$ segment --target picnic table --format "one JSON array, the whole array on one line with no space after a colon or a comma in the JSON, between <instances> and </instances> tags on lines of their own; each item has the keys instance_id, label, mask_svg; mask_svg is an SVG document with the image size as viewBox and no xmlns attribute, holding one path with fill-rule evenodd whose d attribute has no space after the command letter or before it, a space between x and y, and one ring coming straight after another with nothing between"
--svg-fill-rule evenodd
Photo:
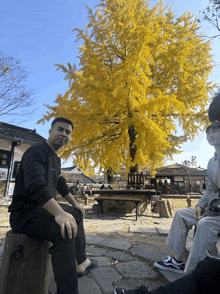
<instances>
[{"instance_id":1,"label":"picnic table","mask_svg":"<svg viewBox=\"0 0 220 294\"><path fill-rule=\"evenodd\" d=\"M142 195L147 197L150 202L152 194L153 195L157 195L157 191L156 190L148 189L142 190L136 189L132 190L126 189L121 190L117 189L118 190L112 189L103 189L99 190L94 190L93 189L92 194L96 195L96 194L100 195L94 198L98 203L98 216L100 214L99 213L103 213L103 202L106 201L113 201L117 202L122 201L134 202L136 206L136 219L137 221L139 210L138 212L138 207L141 202L142 202L142 198L137 197Z\"/></svg>"}]
</instances>

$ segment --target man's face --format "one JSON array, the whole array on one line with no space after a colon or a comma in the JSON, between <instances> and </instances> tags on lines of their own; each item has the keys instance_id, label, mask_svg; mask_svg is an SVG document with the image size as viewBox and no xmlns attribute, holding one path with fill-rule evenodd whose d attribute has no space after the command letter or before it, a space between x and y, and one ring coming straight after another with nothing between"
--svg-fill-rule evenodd
<instances>
[{"instance_id":1,"label":"man's face","mask_svg":"<svg viewBox=\"0 0 220 294\"><path fill-rule=\"evenodd\" d=\"M63 122L56 122L52 129L49 130L49 135L48 142L53 146L57 148L55 149L60 149L66 145L70 141L72 132L72 128L71 125Z\"/></svg>"},{"instance_id":2,"label":"man's face","mask_svg":"<svg viewBox=\"0 0 220 294\"><path fill-rule=\"evenodd\" d=\"M220 129L210 128L208 132L207 133L207 139L208 143L212 146L215 146L220 145Z\"/></svg>"}]
</instances>

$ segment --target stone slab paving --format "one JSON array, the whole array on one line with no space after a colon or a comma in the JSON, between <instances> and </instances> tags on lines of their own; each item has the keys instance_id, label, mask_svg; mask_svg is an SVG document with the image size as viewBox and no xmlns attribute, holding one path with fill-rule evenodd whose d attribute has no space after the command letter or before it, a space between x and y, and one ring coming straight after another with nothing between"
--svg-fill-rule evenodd
<instances>
[{"instance_id":1,"label":"stone slab paving","mask_svg":"<svg viewBox=\"0 0 220 294\"><path fill-rule=\"evenodd\" d=\"M113 259L118 260L124 262L133 261L134 259L135 258L131 256L121 252L108 252L110 253L106 253L105 255L113 258Z\"/></svg>"},{"instance_id":2,"label":"stone slab paving","mask_svg":"<svg viewBox=\"0 0 220 294\"><path fill-rule=\"evenodd\" d=\"M167 253L153 246L149 245L137 245L137 246L131 249L130 248L130 252L137 256L141 257L147 260L158 261L158 260L162 260L166 258L167 258Z\"/></svg>"},{"instance_id":3,"label":"stone slab paving","mask_svg":"<svg viewBox=\"0 0 220 294\"><path fill-rule=\"evenodd\" d=\"M121 276L119 274L114 268L110 267L98 267L98 268L91 270L90 273L99 286L102 291L102 293L107 294L112 294L113 290L113 282L115 282L117 280L121 280ZM82 294L86 294L84 293L79 293ZM92 294L91 292L90 294Z\"/></svg>"},{"instance_id":4,"label":"stone slab paving","mask_svg":"<svg viewBox=\"0 0 220 294\"><path fill-rule=\"evenodd\" d=\"M148 279L125 279L127 280L122 280L114 282L113 285L115 287L122 287L128 290L130 289L134 289L140 287L142 284L148 287L148 290L151 291L162 285L156 282L151 281Z\"/></svg>"},{"instance_id":5,"label":"stone slab paving","mask_svg":"<svg viewBox=\"0 0 220 294\"><path fill-rule=\"evenodd\" d=\"M160 273L170 282L172 282L184 276L186 274L174 273L176 272L167 271L159 270Z\"/></svg>"},{"instance_id":6,"label":"stone slab paving","mask_svg":"<svg viewBox=\"0 0 220 294\"><path fill-rule=\"evenodd\" d=\"M98 236L90 235L86 235L86 244L99 244L100 242L105 240L105 238Z\"/></svg>"},{"instance_id":7,"label":"stone slab paving","mask_svg":"<svg viewBox=\"0 0 220 294\"><path fill-rule=\"evenodd\" d=\"M89 256L101 256L106 255L104 254L108 251L102 248L98 248L90 246L87 246L86 248L86 252L88 255Z\"/></svg>"},{"instance_id":8,"label":"stone slab paving","mask_svg":"<svg viewBox=\"0 0 220 294\"><path fill-rule=\"evenodd\" d=\"M138 279L149 278L155 278L157 277L157 273L143 263L139 261L132 261L128 262L120 263L116 264L116 267L118 271L123 277L128 278L134 278Z\"/></svg>"},{"instance_id":9,"label":"stone slab paving","mask_svg":"<svg viewBox=\"0 0 220 294\"><path fill-rule=\"evenodd\" d=\"M131 243L125 240L115 239L105 239L104 241L100 242L100 245L103 246L115 249L124 250L126 250L130 248L131 247Z\"/></svg>"},{"instance_id":10,"label":"stone slab paving","mask_svg":"<svg viewBox=\"0 0 220 294\"><path fill-rule=\"evenodd\" d=\"M79 294L102 294L102 292L96 282L91 278L85 277L83 277L78 280L78 284Z\"/></svg>"},{"instance_id":11,"label":"stone slab paving","mask_svg":"<svg viewBox=\"0 0 220 294\"><path fill-rule=\"evenodd\" d=\"M112 265L110 258L108 257L98 256L100 257L94 257L90 258L97 261L99 266L101 267L104 266L108 266L108 267Z\"/></svg>"}]
</instances>

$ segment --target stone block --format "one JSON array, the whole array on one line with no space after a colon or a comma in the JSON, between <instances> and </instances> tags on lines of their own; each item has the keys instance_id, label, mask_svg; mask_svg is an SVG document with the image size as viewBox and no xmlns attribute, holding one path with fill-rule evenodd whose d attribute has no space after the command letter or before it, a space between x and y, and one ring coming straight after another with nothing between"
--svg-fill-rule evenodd
<instances>
[{"instance_id":1,"label":"stone block","mask_svg":"<svg viewBox=\"0 0 220 294\"><path fill-rule=\"evenodd\" d=\"M121 278L117 271L113 268L109 267L99 267L90 271L90 272L99 285L102 291L102 293L107 294L112 294L113 292L113 282L117 281L115 280L120 280Z\"/></svg>"},{"instance_id":2,"label":"stone block","mask_svg":"<svg viewBox=\"0 0 220 294\"><path fill-rule=\"evenodd\" d=\"M116 249L122 250L126 250L130 248L131 244L131 243L125 240L115 239L106 239L99 244L102 246L103 246Z\"/></svg>"},{"instance_id":3,"label":"stone block","mask_svg":"<svg viewBox=\"0 0 220 294\"><path fill-rule=\"evenodd\" d=\"M87 277L83 277L79 279L78 280L78 284L79 294L102 294L102 293L99 287L93 279Z\"/></svg>"},{"instance_id":4,"label":"stone block","mask_svg":"<svg viewBox=\"0 0 220 294\"><path fill-rule=\"evenodd\" d=\"M149 279L125 279L127 280L123 280L117 281L113 283L114 287L121 287L126 289L127 290L139 288L142 285L146 285L144 286L148 287L148 291L151 291L157 289L161 284L154 282Z\"/></svg>"},{"instance_id":5,"label":"stone block","mask_svg":"<svg viewBox=\"0 0 220 294\"><path fill-rule=\"evenodd\" d=\"M108 251L102 248L98 248L90 246L87 246L86 249L86 253L87 252L89 257L89 255L94 256L101 256L106 255L104 254Z\"/></svg>"},{"instance_id":6,"label":"stone block","mask_svg":"<svg viewBox=\"0 0 220 294\"><path fill-rule=\"evenodd\" d=\"M157 273L143 263L139 261L132 261L128 262L120 263L116 264L116 267L118 271L123 277L130 278L135 278L139 279L148 278L155 278L157 275Z\"/></svg>"},{"instance_id":7,"label":"stone block","mask_svg":"<svg viewBox=\"0 0 220 294\"><path fill-rule=\"evenodd\" d=\"M92 259L97 261L98 262L98 266L100 267L105 266L111 266L111 262L109 257L102 257L98 256L100 257L93 257Z\"/></svg>"},{"instance_id":8,"label":"stone block","mask_svg":"<svg viewBox=\"0 0 220 294\"><path fill-rule=\"evenodd\" d=\"M105 238L98 236L90 235L86 235L86 243L89 244L98 244L103 241L105 240Z\"/></svg>"},{"instance_id":9,"label":"stone block","mask_svg":"<svg viewBox=\"0 0 220 294\"><path fill-rule=\"evenodd\" d=\"M159 270L160 273L170 282L172 282L184 276L185 274L176 273L171 271L169 271Z\"/></svg>"},{"instance_id":10,"label":"stone block","mask_svg":"<svg viewBox=\"0 0 220 294\"><path fill-rule=\"evenodd\" d=\"M151 260L153 261L166 259L167 257L167 253L161 250L156 248L156 247L149 245L137 245L137 246L131 249L130 250L131 254L132 252L133 254L146 259L147 260Z\"/></svg>"},{"instance_id":11,"label":"stone block","mask_svg":"<svg viewBox=\"0 0 220 294\"><path fill-rule=\"evenodd\" d=\"M132 261L135 259L132 256L125 254L121 252L108 252L110 253L106 253L105 255L113 258L116 260L118 260L124 262Z\"/></svg>"}]
</instances>

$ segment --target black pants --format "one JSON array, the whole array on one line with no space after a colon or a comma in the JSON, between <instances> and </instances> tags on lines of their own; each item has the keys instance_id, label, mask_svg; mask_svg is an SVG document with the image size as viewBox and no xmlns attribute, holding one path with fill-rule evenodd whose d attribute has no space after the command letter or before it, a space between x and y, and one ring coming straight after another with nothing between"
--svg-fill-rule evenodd
<instances>
[{"instance_id":1,"label":"black pants","mask_svg":"<svg viewBox=\"0 0 220 294\"><path fill-rule=\"evenodd\" d=\"M60 204L65 211L73 215L78 226L78 230L76 238L68 239L67 229L65 232L65 238L62 238L60 226L55 221L55 217L41 207L38 207L36 216L36 211L33 211L33 217L28 220L23 227L18 230L17 228L17 224L22 221L22 217L25 213L20 214L17 212L12 212L10 217L12 229L17 232L26 234L39 240L44 240L51 241L53 245L48 251L51 255L52 264L56 283L57 285L57 294L78 294L78 280L76 274L76 259L78 264L80 264L86 260L85 246L86 247L82 213L78 210L71 206L63 204ZM27 214L31 215L31 211L27 211Z\"/></svg>"},{"instance_id":2,"label":"black pants","mask_svg":"<svg viewBox=\"0 0 220 294\"><path fill-rule=\"evenodd\" d=\"M173 282L167 284L163 286L161 286L155 290L148 292L151 294L196 294L215 294L220 293L220 260L214 259L215 258L206 257L205 259L199 262L195 269L192 273L182 277Z\"/></svg>"}]
</instances>

